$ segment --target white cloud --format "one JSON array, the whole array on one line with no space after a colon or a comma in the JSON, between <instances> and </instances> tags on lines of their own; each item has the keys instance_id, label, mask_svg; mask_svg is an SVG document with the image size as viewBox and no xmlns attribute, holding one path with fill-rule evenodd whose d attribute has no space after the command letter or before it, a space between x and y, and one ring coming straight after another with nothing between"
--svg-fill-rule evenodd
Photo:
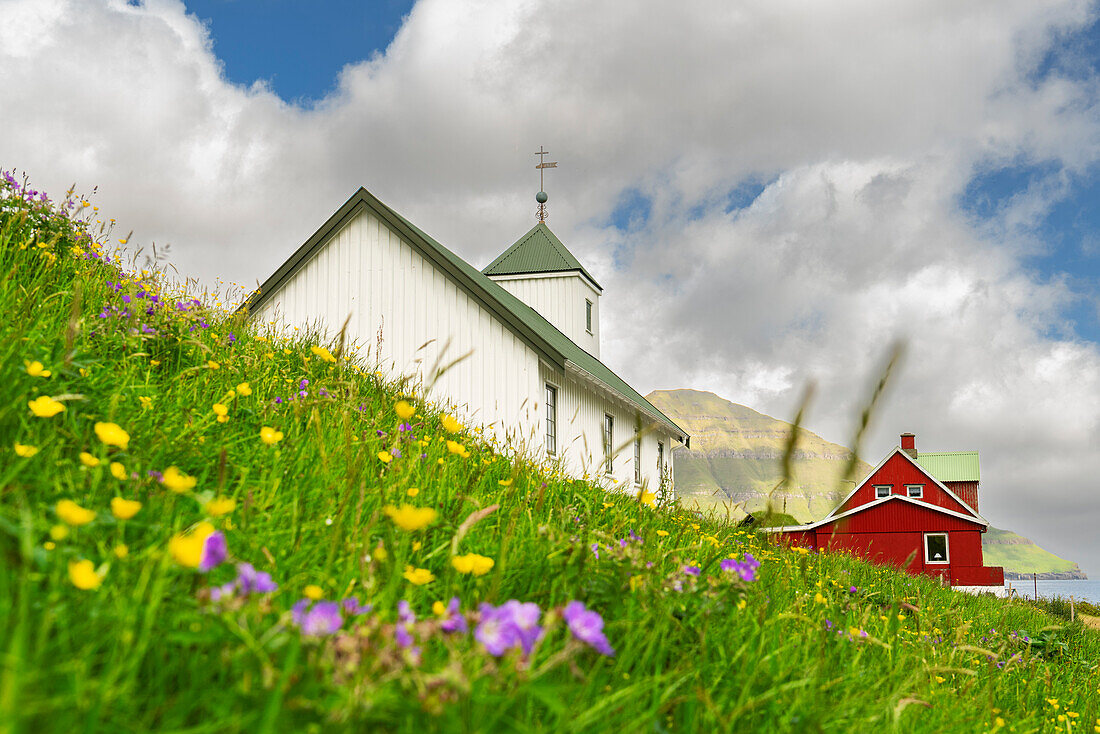
<instances>
[{"instance_id":1,"label":"white cloud","mask_svg":"<svg viewBox=\"0 0 1100 734\"><path fill-rule=\"evenodd\" d=\"M1065 512L1100 522L1100 501L1079 496L1097 474L1100 357L1094 344L1065 339L1059 311L1073 297L1063 281L1040 282L1022 266L1021 255L1039 246L1029 228L1071 175L1083 175L1100 156L1096 79L1076 69L1073 79L1032 73L1052 45L1092 19L1086 1L883 2L872 0L810 4L788 0L671 4L653 1L626 15L614 3L420 0L385 54L345 68L334 93L309 110L287 105L260 83L246 88L226 82L206 29L175 0L150 0L140 7L116 1L11 0L0 7L0 165L24 169L51 192L100 186L99 204L141 243L172 244L172 260L185 274L253 283L264 278L361 184L471 261L484 264L533 223L534 149L543 143L561 163L548 180L552 227L604 284L605 357L641 388L691 386L709 389L773 414L788 415L802 381L813 378L820 386L811 425L836 441L846 440L867 383L892 338L908 337L908 356L871 439L868 459L886 450L901 430L915 430L922 446L982 450L986 514L1100 570L1100 548L1082 546L1093 536L1060 532ZM973 222L957 201L976 172L1010 161L1053 164L1054 175L988 223ZM650 199L649 219L627 234L605 224L628 188ZM727 195L747 180L769 182L751 206L726 212Z\"/></svg>"}]
</instances>

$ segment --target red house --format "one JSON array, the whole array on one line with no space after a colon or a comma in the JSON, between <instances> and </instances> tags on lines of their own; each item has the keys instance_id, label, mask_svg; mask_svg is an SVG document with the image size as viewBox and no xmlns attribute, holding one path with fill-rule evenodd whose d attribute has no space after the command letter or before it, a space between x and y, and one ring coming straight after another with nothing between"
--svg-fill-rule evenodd
<instances>
[{"instance_id":1,"label":"red house","mask_svg":"<svg viewBox=\"0 0 1100 734\"><path fill-rule=\"evenodd\" d=\"M952 586L1004 586L1003 568L984 566L981 539L989 524L978 512L979 465L977 452L918 453L915 447L915 435L906 433L901 435L901 443L835 508L823 520L805 525L771 529L791 544L817 548L844 549L874 561L898 566L913 574L936 575Z\"/></svg>"}]
</instances>

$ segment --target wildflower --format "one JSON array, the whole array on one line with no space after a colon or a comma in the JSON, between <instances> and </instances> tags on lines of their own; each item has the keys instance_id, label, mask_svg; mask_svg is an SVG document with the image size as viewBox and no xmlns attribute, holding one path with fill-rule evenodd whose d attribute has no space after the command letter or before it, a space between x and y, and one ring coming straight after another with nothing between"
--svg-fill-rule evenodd
<instances>
[{"instance_id":1,"label":"wildflower","mask_svg":"<svg viewBox=\"0 0 1100 734\"><path fill-rule=\"evenodd\" d=\"M278 586L272 579L269 573L258 571L249 563L241 563L237 565L238 575L233 585L240 590L242 594L247 595L253 593L269 593L277 590Z\"/></svg>"},{"instance_id":2,"label":"wildflower","mask_svg":"<svg viewBox=\"0 0 1100 734\"><path fill-rule=\"evenodd\" d=\"M819 591L815 593L814 600L816 604L822 604L826 603L826 598Z\"/></svg>"},{"instance_id":3,"label":"wildflower","mask_svg":"<svg viewBox=\"0 0 1100 734\"><path fill-rule=\"evenodd\" d=\"M381 541L380 541L374 550L372 555L373 559L378 561L382 561L387 560L388 554L384 546Z\"/></svg>"},{"instance_id":4,"label":"wildflower","mask_svg":"<svg viewBox=\"0 0 1100 734\"><path fill-rule=\"evenodd\" d=\"M483 603L480 608L480 621L474 633L475 638L485 647L486 651L495 657L499 657L519 642L519 630L507 612L502 611L503 608L494 608L491 604Z\"/></svg>"},{"instance_id":5,"label":"wildflower","mask_svg":"<svg viewBox=\"0 0 1100 734\"><path fill-rule=\"evenodd\" d=\"M62 521L71 526L81 526L92 522L96 516L95 512L82 507L70 499L65 499L58 502L55 507L55 512Z\"/></svg>"},{"instance_id":6,"label":"wildflower","mask_svg":"<svg viewBox=\"0 0 1100 734\"><path fill-rule=\"evenodd\" d=\"M336 359L326 348L317 346L312 346L311 351L314 355L327 362L335 363Z\"/></svg>"},{"instance_id":7,"label":"wildflower","mask_svg":"<svg viewBox=\"0 0 1100 734\"><path fill-rule=\"evenodd\" d=\"M306 597L312 600L320 600L323 596L323 591L320 586L311 584L306 586L303 592Z\"/></svg>"},{"instance_id":8,"label":"wildflower","mask_svg":"<svg viewBox=\"0 0 1100 734\"><path fill-rule=\"evenodd\" d=\"M124 450L127 449L130 437L128 433L115 423L97 422L94 426L94 431L101 442L109 446L115 446Z\"/></svg>"},{"instance_id":9,"label":"wildflower","mask_svg":"<svg viewBox=\"0 0 1100 734\"><path fill-rule=\"evenodd\" d=\"M49 532L51 538L55 541L59 541L63 540L69 536L70 530L68 526L63 524L57 524L52 526Z\"/></svg>"},{"instance_id":10,"label":"wildflower","mask_svg":"<svg viewBox=\"0 0 1100 734\"><path fill-rule=\"evenodd\" d=\"M463 428L462 424L451 415L447 414L441 420L441 425L446 432L454 434L461 432Z\"/></svg>"},{"instance_id":11,"label":"wildflower","mask_svg":"<svg viewBox=\"0 0 1100 734\"><path fill-rule=\"evenodd\" d=\"M452 565L459 572L465 574L471 574L477 576L483 576L493 568L495 561L491 558L472 553L462 556L454 556L452 559Z\"/></svg>"},{"instance_id":12,"label":"wildflower","mask_svg":"<svg viewBox=\"0 0 1100 734\"><path fill-rule=\"evenodd\" d=\"M659 537L666 537L670 534L667 531L663 530L657 530L656 533Z\"/></svg>"},{"instance_id":13,"label":"wildflower","mask_svg":"<svg viewBox=\"0 0 1100 734\"><path fill-rule=\"evenodd\" d=\"M455 454L468 458L471 455L463 444L447 439L446 444L449 452Z\"/></svg>"},{"instance_id":14,"label":"wildflower","mask_svg":"<svg viewBox=\"0 0 1100 734\"><path fill-rule=\"evenodd\" d=\"M46 378L50 377L52 373L48 370L44 370L42 363L38 361L32 361L24 360L25 368L27 374L33 377L41 377Z\"/></svg>"},{"instance_id":15,"label":"wildflower","mask_svg":"<svg viewBox=\"0 0 1100 734\"><path fill-rule=\"evenodd\" d=\"M173 536L169 542L169 552L180 565L190 568L196 568L204 572L213 568L225 560L227 553L225 536L206 521L199 523L188 531Z\"/></svg>"},{"instance_id":16,"label":"wildflower","mask_svg":"<svg viewBox=\"0 0 1100 734\"><path fill-rule=\"evenodd\" d=\"M388 464L392 461L393 457L390 452L386 451L381 451L377 453L377 457L383 464Z\"/></svg>"},{"instance_id":17,"label":"wildflower","mask_svg":"<svg viewBox=\"0 0 1100 734\"><path fill-rule=\"evenodd\" d=\"M399 647L408 648L414 644L414 639L411 633L412 627L416 620L415 616L406 600L401 600L398 604L398 622L395 626L395 639Z\"/></svg>"},{"instance_id":18,"label":"wildflower","mask_svg":"<svg viewBox=\"0 0 1100 734\"><path fill-rule=\"evenodd\" d=\"M303 635L310 636L322 636L335 633L343 625L339 605L335 602L320 601L311 605L310 599L302 599L292 607L292 620L300 629Z\"/></svg>"},{"instance_id":19,"label":"wildflower","mask_svg":"<svg viewBox=\"0 0 1100 734\"><path fill-rule=\"evenodd\" d=\"M228 407L220 403L214 403L212 407L213 411L217 417L217 422L224 423L229 420L228 413Z\"/></svg>"},{"instance_id":20,"label":"wildflower","mask_svg":"<svg viewBox=\"0 0 1100 734\"><path fill-rule=\"evenodd\" d=\"M92 468L96 467L101 463L98 458L87 452L80 452L79 458L82 464L87 467Z\"/></svg>"},{"instance_id":21,"label":"wildflower","mask_svg":"<svg viewBox=\"0 0 1100 734\"><path fill-rule=\"evenodd\" d=\"M602 654L612 656L614 652L602 630L605 622L597 612L586 609L584 604L579 601L571 601L564 609L562 615L568 625L573 636L589 645Z\"/></svg>"},{"instance_id":22,"label":"wildflower","mask_svg":"<svg viewBox=\"0 0 1100 734\"><path fill-rule=\"evenodd\" d=\"M43 395L33 400L28 402L28 406L34 415L38 417L51 417L66 409L63 403L59 402L48 396Z\"/></svg>"},{"instance_id":23,"label":"wildflower","mask_svg":"<svg viewBox=\"0 0 1100 734\"><path fill-rule=\"evenodd\" d=\"M430 570L421 568L415 568L411 565L407 565L403 574L404 578L415 585L419 586L427 584L433 581L435 577Z\"/></svg>"},{"instance_id":24,"label":"wildflower","mask_svg":"<svg viewBox=\"0 0 1100 734\"><path fill-rule=\"evenodd\" d=\"M543 633L543 628L537 624L541 616L541 610L534 602L522 603L517 600L513 599L501 606L501 611L509 616L517 631L520 645L525 655L530 655L536 642L540 639Z\"/></svg>"},{"instance_id":25,"label":"wildflower","mask_svg":"<svg viewBox=\"0 0 1100 734\"><path fill-rule=\"evenodd\" d=\"M207 502L203 507L204 512L209 516L214 517L218 517L230 513L235 509L236 505L235 499L222 497L218 497Z\"/></svg>"},{"instance_id":26,"label":"wildflower","mask_svg":"<svg viewBox=\"0 0 1100 734\"><path fill-rule=\"evenodd\" d=\"M593 543L591 546L591 551L598 561L599 557L600 559L599 552L599 547L598 543Z\"/></svg>"},{"instance_id":27,"label":"wildflower","mask_svg":"<svg viewBox=\"0 0 1100 734\"><path fill-rule=\"evenodd\" d=\"M357 597L349 597L341 600L341 607L346 614L354 616L362 615L371 611L373 607L369 604L365 605L361 605Z\"/></svg>"},{"instance_id":28,"label":"wildflower","mask_svg":"<svg viewBox=\"0 0 1100 734\"><path fill-rule=\"evenodd\" d=\"M128 478L124 465L118 462L110 462L109 468L112 475L119 480L124 480Z\"/></svg>"},{"instance_id":29,"label":"wildflower","mask_svg":"<svg viewBox=\"0 0 1100 734\"><path fill-rule=\"evenodd\" d=\"M183 493L195 487L197 482L196 478L183 473L175 466L171 466L163 472L162 484L169 489L177 493Z\"/></svg>"},{"instance_id":30,"label":"wildflower","mask_svg":"<svg viewBox=\"0 0 1100 734\"><path fill-rule=\"evenodd\" d=\"M209 360L206 366L212 370L220 369L220 365L217 361Z\"/></svg>"},{"instance_id":31,"label":"wildflower","mask_svg":"<svg viewBox=\"0 0 1100 734\"><path fill-rule=\"evenodd\" d=\"M412 487L406 490L407 496L412 497L416 497L419 493L420 489L416 487Z\"/></svg>"},{"instance_id":32,"label":"wildflower","mask_svg":"<svg viewBox=\"0 0 1100 734\"><path fill-rule=\"evenodd\" d=\"M406 421L415 414L415 408L406 401L402 400L396 403L394 409L398 417L404 421Z\"/></svg>"},{"instance_id":33,"label":"wildflower","mask_svg":"<svg viewBox=\"0 0 1100 734\"><path fill-rule=\"evenodd\" d=\"M248 382L243 382L238 384L235 389L237 394L244 397L250 396L252 394L252 390Z\"/></svg>"},{"instance_id":34,"label":"wildflower","mask_svg":"<svg viewBox=\"0 0 1100 734\"><path fill-rule=\"evenodd\" d=\"M82 590L92 590L99 587L103 577L95 569L93 563L89 560L70 560L68 566L69 578L73 585Z\"/></svg>"},{"instance_id":35,"label":"wildflower","mask_svg":"<svg viewBox=\"0 0 1100 734\"><path fill-rule=\"evenodd\" d=\"M14 450L17 455L23 458L30 458L37 454L39 450L37 447L21 444L15 441L14 446Z\"/></svg>"},{"instance_id":36,"label":"wildflower","mask_svg":"<svg viewBox=\"0 0 1100 734\"><path fill-rule=\"evenodd\" d=\"M120 497L114 497L110 504L112 513L118 520L128 520L135 516L142 507L142 502L134 500L127 500Z\"/></svg>"},{"instance_id":37,"label":"wildflower","mask_svg":"<svg viewBox=\"0 0 1100 734\"><path fill-rule=\"evenodd\" d=\"M129 553L129 549L128 545L124 544L118 544L112 551L117 558L122 559L128 557Z\"/></svg>"},{"instance_id":38,"label":"wildflower","mask_svg":"<svg viewBox=\"0 0 1100 734\"><path fill-rule=\"evenodd\" d=\"M686 566L682 569L684 574L692 576L699 576L701 572L701 568L694 566Z\"/></svg>"},{"instance_id":39,"label":"wildflower","mask_svg":"<svg viewBox=\"0 0 1100 734\"><path fill-rule=\"evenodd\" d=\"M264 426L260 432L260 438L265 444L270 446L275 444L282 440L284 436L282 432L270 427Z\"/></svg>"},{"instance_id":40,"label":"wildflower","mask_svg":"<svg viewBox=\"0 0 1100 734\"><path fill-rule=\"evenodd\" d=\"M641 503L651 507L655 507L656 494L655 493L643 490L639 493L638 498Z\"/></svg>"},{"instance_id":41,"label":"wildflower","mask_svg":"<svg viewBox=\"0 0 1100 734\"><path fill-rule=\"evenodd\" d=\"M384 511L398 527L406 531L416 531L428 526L437 519L438 514L435 509L428 507L418 507L403 503L399 508L392 505L385 505Z\"/></svg>"}]
</instances>

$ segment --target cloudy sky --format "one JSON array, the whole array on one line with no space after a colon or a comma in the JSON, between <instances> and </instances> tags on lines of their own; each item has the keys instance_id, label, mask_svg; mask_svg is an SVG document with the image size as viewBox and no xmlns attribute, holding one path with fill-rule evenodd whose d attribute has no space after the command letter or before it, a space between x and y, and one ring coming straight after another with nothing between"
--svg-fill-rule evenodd
<instances>
[{"instance_id":1,"label":"cloudy sky","mask_svg":"<svg viewBox=\"0 0 1100 734\"><path fill-rule=\"evenodd\" d=\"M178 271L206 282L261 282L361 184L472 263L482 267L534 223L535 149L544 144L560 167L547 176L551 226L605 287L602 309L605 360L639 389L695 387L788 419L805 381L819 385L809 427L832 441L846 442L891 341L904 338L908 350L862 454L874 464L908 429L925 450L980 450L983 470L982 511L996 525L1017 530L1100 576L1100 168L1100 7L1080 0L866 1L726 0L619 4L579 0L383 0L375 3L272 0L0 0L0 167L28 172L36 185L59 196L74 181L143 246L165 247Z\"/></svg>"}]
</instances>

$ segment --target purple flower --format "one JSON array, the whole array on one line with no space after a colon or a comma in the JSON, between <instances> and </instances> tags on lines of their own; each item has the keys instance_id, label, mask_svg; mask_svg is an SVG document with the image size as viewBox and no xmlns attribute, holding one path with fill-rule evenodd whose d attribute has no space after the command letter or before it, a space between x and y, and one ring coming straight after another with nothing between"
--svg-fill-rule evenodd
<instances>
[{"instance_id":1,"label":"purple flower","mask_svg":"<svg viewBox=\"0 0 1100 734\"><path fill-rule=\"evenodd\" d=\"M237 585L236 582L229 582L220 586L212 588L210 591L210 598L212 602L217 602L225 598L232 597L235 593Z\"/></svg>"},{"instance_id":2,"label":"purple flower","mask_svg":"<svg viewBox=\"0 0 1100 734\"><path fill-rule=\"evenodd\" d=\"M743 581L750 582L755 580L755 572L761 563L750 554L746 552L743 563L733 558L724 559L720 564L721 571L733 571L737 573Z\"/></svg>"},{"instance_id":3,"label":"purple flower","mask_svg":"<svg viewBox=\"0 0 1100 734\"><path fill-rule=\"evenodd\" d=\"M391 455L395 458L401 458L402 456L400 450L396 448L392 448L390 451Z\"/></svg>"},{"instance_id":4,"label":"purple flower","mask_svg":"<svg viewBox=\"0 0 1100 734\"><path fill-rule=\"evenodd\" d=\"M602 630L605 622L597 612L586 609L584 604L579 601L571 601L564 609L562 615L566 621L573 636L589 645L602 654L612 656L614 652Z\"/></svg>"},{"instance_id":5,"label":"purple flower","mask_svg":"<svg viewBox=\"0 0 1100 734\"><path fill-rule=\"evenodd\" d=\"M237 565L238 575L235 583L239 588L242 594L247 595L253 593L270 593L278 590L278 585L274 582L269 573L258 571L249 563L242 563Z\"/></svg>"},{"instance_id":6,"label":"purple flower","mask_svg":"<svg viewBox=\"0 0 1100 734\"><path fill-rule=\"evenodd\" d=\"M309 380L304 378L300 381L299 386L299 388L303 390L309 385Z\"/></svg>"},{"instance_id":7,"label":"purple flower","mask_svg":"<svg viewBox=\"0 0 1100 734\"><path fill-rule=\"evenodd\" d=\"M227 557L227 547L225 535L220 531L215 531L204 540L202 556L199 567L199 571L207 572L225 561Z\"/></svg>"},{"instance_id":8,"label":"purple flower","mask_svg":"<svg viewBox=\"0 0 1100 734\"><path fill-rule=\"evenodd\" d=\"M625 549L626 548L628 543L626 539L624 538L620 539L619 543L621 548Z\"/></svg>"},{"instance_id":9,"label":"purple flower","mask_svg":"<svg viewBox=\"0 0 1100 734\"><path fill-rule=\"evenodd\" d=\"M325 388L319 388L318 391L318 395L321 397L327 397L329 394Z\"/></svg>"},{"instance_id":10,"label":"purple flower","mask_svg":"<svg viewBox=\"0 0 1100 734\"><path fill-rule=\"evenodd\" d=\"M631 539L639 543L643 543L643 539L639 536L631 529L629 533Z\"/></svg>"},{"instance_id":11,"label":"purple flower","mask_svg":"<svg viewBox=\"0 0 1100 734\"><path fill-rule=\"evenodd\" d=\"M485 647L486 651L495 657L500 657L509 649L520 643L519 629L503 606L495 609L491 604L483 603L480 608L481 619L474 633L475 638Z\"/></svg>"},{"instance_id":12,"label":"purple flower","mask_svg":"<svg viewBox=\"0 0 1100 734\"><path fill-rule=\"evenodd\" d=\"M232 332L228 335L227 339L227 343L229 344L233 344L237 339L233 333Z\"/></svg>"},{"instance_id":13,"label":"purple flower","mask_svg":"<svg viewBox=\"0 0 1100 734\"><path fill-rule=\"evenodd\" d=\"M360 606L358 597L350 597L342 600L341 605L345 613L352 616L357 616L365 614L371 611L373 607L369 604Z\"/></svg>"},{"instance_id":14,"label":"purple flower","mask_svg":"<svg viewBox=\"0 0 1100 734\"><path fill-rule=\"evenodd\" d=\"M459 632L466 632L468 629L467 619L459 612L460 602L459 598L456 596L451 598L446 611L446 615L441 623L440 627L443 631L448 633Z\"/></svg>"},{"instance_id":15,"label":"purple flower","mask_svg":"<svg viewBox=\"0 0 1100 734\"><path fill-rule=\"evenodd\" d=\"M408 648L413 645L414 640L411 634L411 629L416 620L415 616L406 600L401 600L398 605L398 622L395 626L395 638L398 645L403 648Z\"/></svg>"},{"instance_id":16,"label":"purple flower","mask_svg":"<svg viewBox=\"0 0 1100 734\"><path fill-rule=\"evenodd\" d=\"M849 588L849 592L852 593L856 593L858 590L856 586L852 586Z\"/></svg>"},{"instance_id":17,"label":"purple flower","mask_svg":"<svg viewBox=\"0 0 1100 734\"><path fill-rule=\"evenodd\" d=\"M541 610L534 602L522 603L514 599L507 602L498 609L501 613L509 616L511 622L516 628L520 644L525 655L530 655L536 642L540 639L543 633L543 628L537 624L541 616Z\"/></svg>"},{"instance_id":18,"label":"purple flower","mask_svg":"<svg viewBox=\"0 0 1100 734\"><path fill-rule=\"evenodd\" d=\"M281 404L283 401L282 397L276 396L274 400L275 403L277 404Z\"/></svg>"},{"instance_id":19,"label":"purple flower","mask_svg":"<svg viewBox=\"0 0 1100 734\"><path fill-rule=\"evenodd\" d=\"M147 473L148 476L154 478L158 482L163 482L163 474L156 470L149 470Z\"/></svg>"},{"instance_id":20,"label":"purple flower","mask_svg":"<svg viewBox=\"0 0 1100 734\"><path fill-rule=\"evenodd\" d=\"M343 620L340 614L340 607L336 602L328 601L317 601L311 608L309 599L301 599L292 609L292 618L303 634L307 636L321 636L331 634L340 629Z\"/></svg>"},{"instance_id":21,"label":"purple flower","mask_svg":"<svg viewBox=\"0 0 1100 734\"><path fill-rule=\"evenodd\" d=\"M591 550L597 560L600 558L599 553L599 547L598 543L593 543L591 546Z\"/></svg>"},{"instance_id":22,"label":"purple flower","mask_svg":"<svg viewBox=\"0 0 1100 734\"><path fill-rule=\"evenodd\" d=\"M399 432L404 432L411 431L412 427L410 424L403 422L398 427Z\"/></svg>"}]
</instances>

